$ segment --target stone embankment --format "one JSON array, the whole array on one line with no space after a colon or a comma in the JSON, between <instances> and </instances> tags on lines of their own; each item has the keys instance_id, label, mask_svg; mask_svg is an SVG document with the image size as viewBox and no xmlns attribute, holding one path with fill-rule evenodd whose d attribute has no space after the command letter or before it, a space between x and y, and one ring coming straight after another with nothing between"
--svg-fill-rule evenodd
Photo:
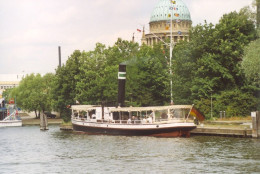
<instances>
[{"instance_id":1,"label":"stone embankment","mask_svg":"<svg viewBox=\"0 0 260 174\"><path fill-rule=\"evenodd\" d=\"M248 120L249 121L243 121L223 121L205 122L205 123L200 125L195 129L192 132L191 130L191 135L200 135L215 136L219 136L238 137L252 137L252 121Z\"/></svg>"}]
</instances>

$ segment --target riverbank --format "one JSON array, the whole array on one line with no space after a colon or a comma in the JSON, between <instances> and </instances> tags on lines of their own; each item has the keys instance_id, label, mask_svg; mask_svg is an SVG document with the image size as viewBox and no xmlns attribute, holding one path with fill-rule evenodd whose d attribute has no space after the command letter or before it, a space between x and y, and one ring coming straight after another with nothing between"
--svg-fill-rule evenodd
<instances>
[{"instance_id":1,"label":"riverbank","mask_svg":"<svg viewBox=\"0 0 260 174\"><path fill-rule=\"evenodd\" d=\"M218 121L207 121L204 123L197 126L197 128L191 131L191 135L198 135L217 136L236 137L240 137L251 138L252 136L252 121L250 120L242 120L228 121L220 120Z\"/></svg>"},{"instance_id":2,"label":"riverbank","mask_svg":"<svg viewBox=\"0 0 260 174\"><path fill-rule=\"evenodd\" d=\"M22 124L23 126L30 125L40 125L40 119L32 118L28 119L22 119ZM48 119L48 124L60 124L62 123L62 119L58 118L56 119Z\"/></svg>"},{"instance_id":3,"label":"riverbank","mask_svg":"<svg viewBox=\"0 0 260 174\"><path fill-rule=\"evenodd\" d=\"M22 124L23 126L34 125L40 125L40 120L39 118L35 118L34 114L23 113L19 113L19 117L20 116L22 120ZM60 118L48 118L48 124L52 125L55 124L60 124L62 123L62 119Z\"/></svg>"}]
</instances>

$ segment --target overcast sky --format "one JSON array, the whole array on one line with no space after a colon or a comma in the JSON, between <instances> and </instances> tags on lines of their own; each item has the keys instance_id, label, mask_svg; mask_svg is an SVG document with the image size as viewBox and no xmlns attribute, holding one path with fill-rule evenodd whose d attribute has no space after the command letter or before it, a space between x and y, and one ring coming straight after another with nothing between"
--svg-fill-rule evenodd
<instances>
[{"instance_id":1,"label":"overcast sky","mask_svg":"<svg viewBox=\"0 0 260 174\"><path fill-rule=\"evenodd\" d=\"M65 63L67 59L76 49L88 51L92 50L97 42L112 46L119 37L130 41L133 33L136 32L136 39L140 39L141 35L135 31L138 28L142 29L142 25L148 27L149 19L154 7L159 0L0 0L0 74L42 73L53 72L58 65L58 46L61 46L62 54L62 63ZM190 11L194 26L205 21L216 24L223 14L233 11L237 11L245 6L252 4L252 0L184 0Z\"/></svg>"}]
</instances>

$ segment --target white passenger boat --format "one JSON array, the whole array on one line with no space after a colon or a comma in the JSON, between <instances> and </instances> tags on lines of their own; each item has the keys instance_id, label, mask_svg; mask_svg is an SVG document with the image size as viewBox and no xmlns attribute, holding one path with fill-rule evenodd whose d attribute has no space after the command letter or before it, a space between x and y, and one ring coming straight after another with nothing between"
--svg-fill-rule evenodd
<instances>
[{"instance_id":1,"label":"white passenger boat","mask_svg":"<svg viewBox=\"0 0 260 174\"><path fill-rule=\"evenodd\" d=\"M15 116L9 115L11 116L6 117L4 120L0 121L0 127L13 127L22 126L22 121L19 116Z\"/></svg>"},{"instance_id":2,"label":"white passenger boat","mask_svg":"<svg viewBox=\"0 0 260 174\"><path fill-rule=\"evenodd\" d=\"M190 131L196 128L194 121L194 117L190 114L195 112L193 107L192 109L192 105L180 105L145 107L125 107L121 108L111 107L105 107L89 105L71 105L72 113L72 119L73 130L76 131L85 132L89 134L98 134L115 135L138 136L145 136L168 137L190 137Z\"/></svg>"},{"instance_id":3,"label":"white passenger boat","mask_svg":"<svg viewBox=\"0 0 260 174\"><path fill-rule=\"evenodd\" d=\"M133 136L146 136L169 137L182 137L180 136L189 137L190 135L190 131L196 128L194 121L194 117L190 115L193 113L196 116L201 120L204 118L192 105L176 105L164 106L142 107L119 107L124 106L125 94L126 70L126 64L123 63L119 65L118 80L118 102L117 107L105 107L89 105L75 105L71 106L72 112L71 121L72 119L73 130L76 131L85 132L91 134L122 135Z\"/></svg>"}]
</instances>

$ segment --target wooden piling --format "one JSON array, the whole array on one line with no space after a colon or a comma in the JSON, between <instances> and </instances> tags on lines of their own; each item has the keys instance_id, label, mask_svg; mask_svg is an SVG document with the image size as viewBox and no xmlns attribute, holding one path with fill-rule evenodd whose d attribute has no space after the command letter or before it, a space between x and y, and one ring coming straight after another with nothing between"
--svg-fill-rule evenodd
<instances>
[{"instance_id":1,"label":"wooden piling","mask_svg":"<svg viewBox=\"0 0 260 174\"><path fill-rule=\"evenodd\" d=\"M48 130L48 124L47 115L43 113L40 115L40 130Z\"/></svg>"},{"instance_id":2,"label":"wooden piling","mask_svg":"<svg viewBox=\"0 0 260 174\"><path fill-rule=\"evenodd\" d=\"M252 121L252 137L255 138L260 138L260 118L259 111L255 111L257 112L253 112L251 113Z\"/></svg>"}]
</instances>

